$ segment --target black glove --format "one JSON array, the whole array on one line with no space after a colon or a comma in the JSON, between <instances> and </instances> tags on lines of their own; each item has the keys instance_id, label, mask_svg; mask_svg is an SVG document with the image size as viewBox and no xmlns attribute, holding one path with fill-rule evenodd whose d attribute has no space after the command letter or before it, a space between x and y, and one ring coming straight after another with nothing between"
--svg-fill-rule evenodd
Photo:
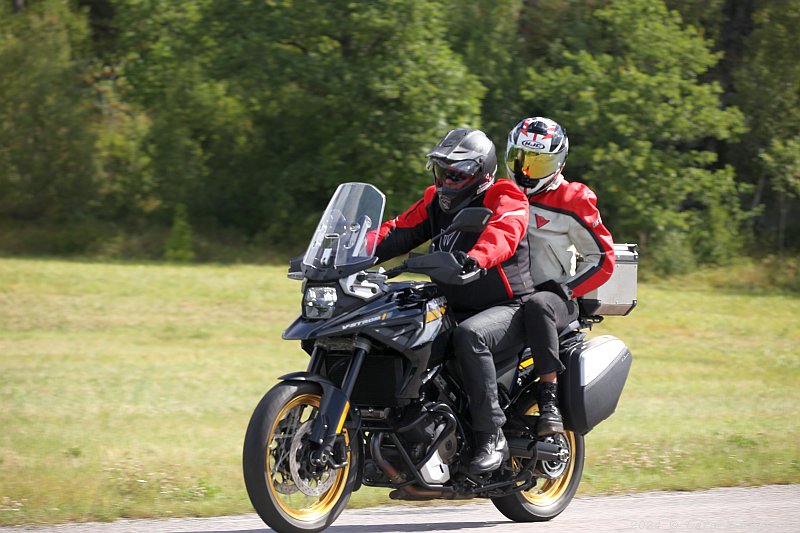
<instances>
[{"instance_id":1,"label":"black glove","mask_svg":"<svg viewBox=\"0 0 800 533\"><path fill-rule=\"evenodd\" d=\"M466 253L462 251L454 251L452 253L457 262L462 266L462 274L466 274L475 271L479 269L478 261Z\"/></svg>"},{"instance_id":2,"label":"black glove","mask_svg":"<svg viewBox=\"0 0 800 533\"><path fill-rule=\"evenodd\" d=\"M537 290L551 292L558 295L562 298L567 301L571 300L573 297L573 293L571 289L564 284L559 283L554 280L549 280L540 284L535 287Z\"/></svg>"}]
</instances>

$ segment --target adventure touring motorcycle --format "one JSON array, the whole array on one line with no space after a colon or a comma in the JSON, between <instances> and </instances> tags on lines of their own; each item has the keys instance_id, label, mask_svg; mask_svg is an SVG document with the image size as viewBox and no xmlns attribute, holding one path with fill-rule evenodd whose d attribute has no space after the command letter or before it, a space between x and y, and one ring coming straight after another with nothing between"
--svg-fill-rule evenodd
<instances>
[{"instance_id":1,"label":"adventure touring motorcycle","mask_svg":"<svg viewBox=\"0 0 800 533\"><path fill-rule=\"evenodd\" d=\"M435 339L455 326L435 283L419 281L387 282L401 272L419 273L443 284L465 284L482 275L480 271L462 275L460 265L446 251L410 256L399 268L374 270L374 233L382 221L385 197L374 185L349 183L339 186L325 211L302 261L294 261L289 277L303 280L302 315L283 333L283 339L298 340L311 358L306 371L288 374L264 396L252 415L244 440L243 465L246 488L254 508L267 525L279 533L317 532L331 525L345 508L351 494L363 485L392 489L390 498L406 500L488 498L509 519L520 522L549 520L563 511L572 499L580 482L584 461L584 435L614 412L631 365L631 354L623 342L609 334L585 340L586 331L605 314L627 314L636 303L636 245L616 245L617 267L610 281L583 299L581 317L561 333L561 357L567 369L560 379L559 395L566 433L536 439L536 380L529 350L503 357L496 353L499 399L508 421L503 427L511 455L496 472L470 475L468 468L475 444L454 354L433 348ZM482 231L491 213L485 208L463 209L446 231Z\"/></svg>"}]
</instances>

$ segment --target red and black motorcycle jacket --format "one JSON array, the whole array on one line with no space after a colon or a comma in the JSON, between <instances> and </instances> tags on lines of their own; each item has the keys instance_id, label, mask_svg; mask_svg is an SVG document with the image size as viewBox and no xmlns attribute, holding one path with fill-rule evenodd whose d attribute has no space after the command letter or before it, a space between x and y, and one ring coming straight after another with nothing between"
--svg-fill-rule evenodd
<instances>
[{"instance_id":1,"label":"red and black motorcycle jacket","mask_svg":"<svg viewBox=\"0 0 800 533\"><path fill-rule=\"evenodd\" d=\"M550 280L566 285L574 297L579 297L605 283L612 275L615 265L612 235L604 225L596 205L598 197L585 185L578 182L569 182L559 175L557 180L544 191L530 196L530 216L527 238L530 255L531 273L535 286Z\"/></svg>"},{"instance_id":2,"label":"red and black motorcycle jacket","mask_svg":"<svg viewBox=\"0 0 800 533\"><path fill-rule=\"evenodd\" d=\"M487 207L493 211L487 226L480 234L458 231L443 235L434 245L434 251L463 251L475 259L480 267L488 270L484 277L463 286L439 285L447 299L450 310L463 315L470 315L499 304L510 303L533 291L533 283L530 273L528 245L525 235L529 218L528 200L515 183L509 180L500 180L471 202L468 207ZM447 228L457 213L446 214L440 207L435 186L431 186L425 190L424 196L401 215L382 224L379 229L376 256L382 261L407 253Z\"/></svg>"}]
</instances>

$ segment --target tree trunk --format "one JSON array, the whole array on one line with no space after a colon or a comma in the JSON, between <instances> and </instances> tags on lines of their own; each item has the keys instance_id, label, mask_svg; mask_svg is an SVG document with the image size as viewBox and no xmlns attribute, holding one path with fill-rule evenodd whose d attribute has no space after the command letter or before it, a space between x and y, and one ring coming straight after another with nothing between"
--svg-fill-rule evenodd
<instances>
[{"instance_id":1,"label":"tree trunk","mask_svg":"<svg viewBox=\"0 0 800 533\"><path fill-rule=\"evenodd\" d=\"M781 260L783 259L785 247L786 230L789 208L789 202L787 201L786 194L780 191L779 196L779 210L778 233L778 255Z\"/></svg>"},{"instance_id":2,"label":"tree trunk","mask_svg":"<svg viewBox=\"0 0 800 533\"><path fill-rule=\"evenodd\" d=\"M15 13L20 13L25 6L25 0L12 0L12 2L13 8Z\"/></svg>"},{"instance_id":3,"label":"tree trunk","mask_svg":"<svg viewBox=\"0 0 800 533\"><path fill-rule=\"evenodd\" d=\"M761 204L761 200L766 181L765 177L762 173L759 177L756 185L756 189L751 202L750 209L751 211L757 208Z\"/></svg>"}]
</instances>

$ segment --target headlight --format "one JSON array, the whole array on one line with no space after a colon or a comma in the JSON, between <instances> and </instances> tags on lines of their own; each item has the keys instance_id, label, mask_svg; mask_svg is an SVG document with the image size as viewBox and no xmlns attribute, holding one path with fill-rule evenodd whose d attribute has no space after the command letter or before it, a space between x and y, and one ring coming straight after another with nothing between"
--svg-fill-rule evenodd
<instances>
[{"instance_id":1,"label":"headlight","mask_svg":"<svg viewBox=\"0 0 800 533\"><path fill-rule=\"evenodd\" d=\"M337 301L337 293L335 288L331 287L308 287L305 292L303 303L303 314L306 318L313 319L325 319L333 316L335 305Z\"/></svg>"}]
</instances>

